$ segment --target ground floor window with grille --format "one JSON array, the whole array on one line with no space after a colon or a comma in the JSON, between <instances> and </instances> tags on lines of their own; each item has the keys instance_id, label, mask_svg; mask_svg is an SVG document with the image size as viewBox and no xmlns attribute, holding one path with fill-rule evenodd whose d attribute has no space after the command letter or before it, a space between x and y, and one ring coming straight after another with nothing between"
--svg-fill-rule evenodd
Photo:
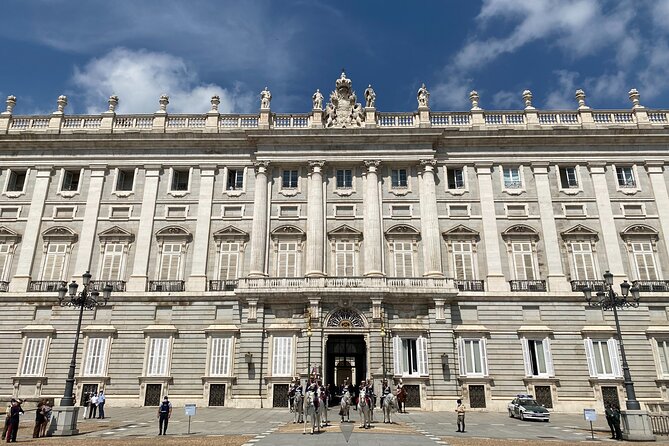
<instances>
[{"instance_id":1,"label":"ground floor window with grille","mask_svg":"<svg viewBox=\"0 0 669 446\"><path fill-rule=\"evenodd\" d=\"M229 376L231 371L233 338L229 337L211 337L211 348L209 374L211 376Z\"/></svg>"},{"instance_id":2,"label":"ground floor window with grille","mask_svg":"<svg viewBox=\"0 0 669 446\"><path fill-rule=\"evenodd\" d=\"M545 377L554 376L553 365L550 347L550 342L549 338L539 339L541 340L522 338L522 344L524 359L526 376Z\"/></svg>"},{"instance_id":3,"label":"ground floor window with grille","mask_svg":"<svg viewBox=\"0 0 669 446\"><path fill-rule=\"evenodd\" d=\"M169 363L171 351L171 339L168 337L157 337L149 339L149 350L147 364L147 376L169 376Z\"/></svg>"},{"instance_id":4,"label":"ground floor window with grille","mask_svg":"<svg viewBox=\"0 0 669 446\"><path fill-rule=\"evenodd\" d=\"M421 336L414 338L394 336L393 341L394 369L395 375L410 376L428 376L427 339Z\"/></svg>"},{"instance_id":5,"label":"ground floor window with grille","mask_svg":"<svg viewBox=\"0 0 669 446\"><path fill-rule=\"evenodd\" d=\"M105 376L107 361L106 362L109 342L109 337L88 337L87 342L86 355L84 365L84 376Z\"/></svg>"},{"instance_id":6,"label":"ground floor window with grille","mask_svg":"<svg viewBox=\"0 0 669 446\"><path fill-rule=\"evenodd\" d=\"M488 375L487 363L486 344L485 338L458 338L458 344L459 364L460 368L459 372L461 376L465 376L472 377L479 376L479 377Z\"/></svg>"},{"instance_id":7,"label":"ground floor window with grille","mask_svg":"<svg viewBox=\"0 0 669 446\"><path fill-rule=\"evenodd\" d=\"M272 370L272 376L292 376L293 368L293 336L274 336L273 341Z\"/></svg>"},{"instance_id":8,"label":"ground floor window with grille","mask_svg":"<svg viewBox=\"0 0 669 446\"><path fill-rule=\"evenodd\" d=\"M604 379L621 377L622 373L619 360L618 351L618 342L615 338L603 339L593 339L589 338L584 340L585 347L590 376Z\"/></svg>"},{"instance_id":9,"label":"ground floor window with grille","mask_svg":"<svg viewBox=\"0 0 669 446\"><path fill-rule=\"evenodd\" d=\"M49 338L47 337L26 337L22 361L20 369L20 376L24 377L35 376L43 376L45 367L46 354Z\"/></svg>"}]
</instances>

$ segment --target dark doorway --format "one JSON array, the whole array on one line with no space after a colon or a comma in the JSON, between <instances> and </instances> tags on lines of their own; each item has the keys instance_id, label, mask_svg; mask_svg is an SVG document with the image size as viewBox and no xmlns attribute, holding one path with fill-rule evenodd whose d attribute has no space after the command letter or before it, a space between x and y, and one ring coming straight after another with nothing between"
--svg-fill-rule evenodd
<instances>
[{"instance_id":1,"label":"dark doorway","mask_svg":"<svg viewBox=\"0 0 669 446\"><path fill-rule=\"evenodd\" d=\"M147 384L146 387L144 406L159 406L162 398L161 394L162 392L162 384Z\"/></svg>"},{"instance_id":2,"label":"dark doorway","mask_svg":"<svg viewBox=\"0 0 669 446\"><path fill-rule=\"evenodd\" d=\"M362 335L329 335L326 346L326 355L325 382L334 386L338 387L342 385L345 378L349 378L350 384L358 384L367 376L367 367L366 344Z\"/></svg>"},{"instance_id":3,"label":"dark doorway","mask_svg":"<svg viewBox=\"0 0 669 446\"><path fill-rule=\"evenodd\" d=\"M84 403L86 399L86 394L91 393L91 395L97 395L98 391L98 384L83 384L82 387L82 394L80 400L80 406L84 406Z\"/></svg>"},{"instance_id":4,"label":"dark doorway","mask_svg":"<svg viewBox=\"0 0 669 446\"><path fill-rule=\"evenodd\" d=\"M224 406L225 402L225 396L226 384L210 384L209 406Z\"/></svg>"},{"instance_id":5,"label":"dark doorway","mask_svg":"<svg viewBox=\"0 0 669 446\"><path fill-rule=\"evenodd\" d=\"M618 396L618 388L614 386L603 386L601 387L603 403L605 407L609 404L611 404L619 408L621 407L620 402Z\"/></svg>"}]
</instances>

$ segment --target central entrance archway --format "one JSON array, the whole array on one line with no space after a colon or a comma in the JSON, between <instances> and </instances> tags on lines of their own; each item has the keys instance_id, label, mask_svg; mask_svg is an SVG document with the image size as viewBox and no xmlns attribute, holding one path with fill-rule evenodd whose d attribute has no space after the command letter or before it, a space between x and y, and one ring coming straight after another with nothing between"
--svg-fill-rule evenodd
<instances>
[{"instance_id":1,"label":"central entrance archway","mask_svg":"<svg viewBox=\"0 0 669 446\"><path fill-rule=\"evenodd\" d=\"M326 345L326 359L325 376L326 382L330 383L337 387L341 386L347 377L352 385L364 380L367 373L367 364L366 343L363 335L337 334L329 334Z\"/></svg>"}]
</instances>

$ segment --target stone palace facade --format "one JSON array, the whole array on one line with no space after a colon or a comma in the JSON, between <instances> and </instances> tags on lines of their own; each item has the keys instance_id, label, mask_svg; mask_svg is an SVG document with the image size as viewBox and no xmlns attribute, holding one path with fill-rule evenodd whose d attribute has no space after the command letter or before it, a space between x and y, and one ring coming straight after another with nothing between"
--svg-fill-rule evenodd
<instances>
[{"instance_id":1,"label":"stone palace facade","mask_svg":"<svg viewBox=\"0 0 669 446\"><path fill-rule=\"evenodd\" d=\"M67 97L58 98L58 111L46 116L16 116L11 95L0 118L0 345L0 398L62 396L76 330L77 311L58 306L57 289L90 270L94 289L110 284L114 290L109 305L84 313L76 374L76 395L104 387L110 406L154 406L165 393L177 404L196 403L201 406L266 407L285 405L290 379L317 371L328 384L372 377L378 387L383 376L405 383L410 405L427 410L452 409L460 396L469 407L503 411L514 394L530 393L557 412L575 412L625 398L613 314L586 305L582 288L601 289L603 272L612 271L616 283L639 281L641 307L620 311L623 338L640 402L651 410L669 401L669 172L669 112L644 108L633 89L631 110L601 111L587 107L583 91L576 91L575 111L541 111L533 108L531 92L524 92L525 110L492 112L480 108L477 92L471 92L472 109L465 112L432 112L425 85L418 91L416 112L378 113L375 92L369 86L359 104L350 80L342 74L327 102L317 90L310 114L274 114L269 90L262 91L260 113L245 115L219 114L217 97L212 97L212 111L199 115L170 115L167 95L160 98L158 112L147 115L116 115L117 97L110 97L109 110L99 115L66 115Z\"/></svg>"}]
</instances>

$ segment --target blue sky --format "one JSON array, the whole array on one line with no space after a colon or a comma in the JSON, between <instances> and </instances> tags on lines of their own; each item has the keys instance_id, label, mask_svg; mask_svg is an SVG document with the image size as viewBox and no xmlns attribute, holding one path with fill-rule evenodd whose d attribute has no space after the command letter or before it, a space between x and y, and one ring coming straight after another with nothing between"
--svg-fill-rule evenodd
<instances>
[{"instance_id":1,"label":"blue sky","mask_svg":"<svg viewBox=\"0 0 669 446\"><path fill-rule=\"evenodd\" d=\"M416 91L423 81L430 91L432 110L468 110L468 92L477 89L483 109L522 109L521 91L531 89L537 109L575 109L574 90L582 87L592 108L631 108L627 93L633 87L640 90L642 104L652 108L669 108L669 0L549 0L337 1L285 0L278 1L130 0L1 0L0 96L17 95L16 114L48 113L55 110L57 95L66 94L70 100L66 113L98 113L106 109L106 98L112 94L120 95L119 113L150 113L157 110L160 93L170 94L169 111L199 113L209 110L209 97L219 93L223 112L255 112L259 107L258 93L267 85L273 93L272 111L305 113L311 109L311 96L317 87L327 96L344 67L359 98L368 83L375 87L378 111L410 111L416 109Z\"/></svg>"}]
</instances>

